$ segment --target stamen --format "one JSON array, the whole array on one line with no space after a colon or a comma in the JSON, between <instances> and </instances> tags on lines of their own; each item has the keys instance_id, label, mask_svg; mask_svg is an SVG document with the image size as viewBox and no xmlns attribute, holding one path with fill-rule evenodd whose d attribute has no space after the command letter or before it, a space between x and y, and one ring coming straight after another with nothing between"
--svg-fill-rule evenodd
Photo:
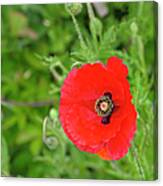
<instances>
[{"instance_id":1,"label":"stamen","mask_svg":"<svg viewBox=\"0 0 163 186\"><path fill-rule=\"evenodd\" d=\"M112 96L111 93L107 92L105 93L104 94L104 95L97 100L95 105L95 109L98 115L102 117L101 123L102 122L104 124L108 124L110 121L110 117L113 111L114 105L112 100Z\"/></svg>"},{"instance_id":2,"label":"stamen","mask_svg":"<svg viewBox=\"0 0 163 186\"><path fill-rule=\"evenodd\" d=\"M109 123L110 121L110 116L106 116L108 117L102 117L102 118L101 122L105 125Z\"/></svg>"},{"instance_id":3,"label":"stamen","mask_svg":"<svg viewBox=\"0 0 163 186\"><path fill-rule=\"evenodd\" d=\"M112 94L110 92L106 92L105 94L104 92L104 96L108 96L111 100L112 98Z\"/></svg>"}]
</instances>

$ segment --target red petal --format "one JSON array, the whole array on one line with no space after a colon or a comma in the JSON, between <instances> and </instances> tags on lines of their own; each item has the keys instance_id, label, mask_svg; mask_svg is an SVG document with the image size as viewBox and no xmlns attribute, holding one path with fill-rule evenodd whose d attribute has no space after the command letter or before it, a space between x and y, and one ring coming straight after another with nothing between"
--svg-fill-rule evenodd
<instances>
[{"instance_id":1,"label":"red petal","mask_svg":"<svg viewBox=\"0 0 163 186\"><path fill-rule=\"evenodd\" d=\"M103 125L101 122L101 117L97 116L97 113L92 109L83 105L76 104L72 104L71 106L68 105L64 105L60 106L60 110L59 112L62 125L66 133L69 137L73 143L75 143L80 150L83 150L94 153L99 151L105 143L106 143L112 138L113 138L120 129L120 125L124 117L124 115L121 117L111 119L111 122L107 125ZM92 105L91 101L89 105Z\"/></svg>"},{"instance_id":2,"label":"red petal","mask_svg":"<svg viewBox=\"0 0 163 186\"><path fill-rule=\"evenodd\" d=\"M115 75L120 79L122 78L126 78L128 74L128 70L126 66L126 65L123 64L122 62L123 62L120 58L113 56L114 57L110 57L107 62L107 67L111 70L112 70Z\"/></svg>"},{"instance_id":3,"label":"red petal","mask_svg":"<svg viewBox=\"0 0 163 186\"><path fill-rule=\"evenodd\" d=\"M108 72L105 66L100 63L96 63L94 64L88 64L84 65L79 69L74 69L71 71L66 79L62 88L62 95L61 95L63 99L68 101L69 100L74 102L86 100L96 100L106 92L110 91L110 93L112 93L114 99L115 99L120 102L124 102L124 90L122 85L115 77L114 79L111 71L108 75Z\"/></svg>"},{"instance_id":4,"label":"red petal","mask_svg":"<svg viewBox=\"0 0 163 186\"><path fill-rule=\"evenodd\" d=\"M128 117L123 120L122 125L120 130L116 135L116 136L109 141L103 150L104 152L105 150L105 157L109 156L108 157L108 158L113 160L117 160L121 158L127 153L130 146L130 143L133 137L136 130L136 113L135 108L131 104L130 111L128 114ZM99 156L102 156L100 155L102 154L98 153Z\"/></svg>"},{"instance_id":5,"label":"red petal","mask_svg":"<svg viewBox=\"0 0 163 186\"><path fill-rule=\"evenodd\" d=\"M105 146L96 154L99 156L103 159L106 160L112 160L108 153L107 147Z\"/></svg>"},{"instance_id":6,"label":"red petal","mask_svg":"<svg viewBox=\"0 0 163 186\"><path fill-rule=\"evenodd\" d=\"M102 131L100 127L101 126L99 122L100 122L98 116L90 110L85 107L81 106L80 107L74 104L71 107L67 106L63 106L62 108L61 106L60 119L61 119L62 125L66 133L76 146L81 150L87 151L93 153L97 151L102 147L103 143L103 134L104 130ZM62 114L61 113L62 112L64 112L64 115ZM76 115L74 114L75 112L76 114Z\"/></svg>"}]
</instances>

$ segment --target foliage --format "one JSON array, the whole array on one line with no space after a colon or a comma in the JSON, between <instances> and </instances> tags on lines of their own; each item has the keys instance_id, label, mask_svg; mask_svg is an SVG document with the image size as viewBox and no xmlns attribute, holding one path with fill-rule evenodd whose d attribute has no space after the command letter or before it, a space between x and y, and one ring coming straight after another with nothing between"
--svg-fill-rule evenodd
<instances>
[{"instance_id":1,"label":"foliage","mask_svg":"<svg viewBox=\"0 0 163 186\"><path fill-rule=\"evenodd\" d=\"M157 116L156 107L157 103L156 86L157 69L156 46L156 31L155 24L157 9L156 5L152 2L135 2L130 3L107 3L108 15L104 17L99 17L90 4L80 6L80 11L75 14L66 11L64 5L30 5L2 6L2 176L35 177L74 178L101 179L123 179L146 180L154 180L157 176L156 140ZM69 70L74 66L79 66L84 63L93 62L99 60L105 63L108 57L115 55L122 58L129 69L129 79L133 96L133 101L138 111L137 131L133 144L126 157L118 161L104 161L95 155L79 151L66 137L60 125L58 118L58 109L60 92L60 88L65 77Z\"/></svg>"}]
</instances>

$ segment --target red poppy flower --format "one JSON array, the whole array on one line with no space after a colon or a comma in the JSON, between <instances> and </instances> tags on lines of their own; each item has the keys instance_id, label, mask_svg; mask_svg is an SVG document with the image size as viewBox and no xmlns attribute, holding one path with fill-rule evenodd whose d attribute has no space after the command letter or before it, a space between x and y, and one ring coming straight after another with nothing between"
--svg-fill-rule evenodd
<instances>
[{"instance_id":1,"label":"red poppy flower","mask_svg":"<svg viewBox=\"0 0 163 186\"><path fill-rule=\"evenodd\" d=\"M131 101L132 97L130 93L130 86L127 79L128 71L127 67L122 62L122 60L116 57L111 57L105 65L99 62L92 64L85 64L78 68L73 68L66 78L62 87L61 92L59 115L63 129L69 138L80 150L98 154L102 158L108 160L116 160L122 158L127 153L132 139L136 130L136 111L134 106Z\"/></svg>"}]
</instances>

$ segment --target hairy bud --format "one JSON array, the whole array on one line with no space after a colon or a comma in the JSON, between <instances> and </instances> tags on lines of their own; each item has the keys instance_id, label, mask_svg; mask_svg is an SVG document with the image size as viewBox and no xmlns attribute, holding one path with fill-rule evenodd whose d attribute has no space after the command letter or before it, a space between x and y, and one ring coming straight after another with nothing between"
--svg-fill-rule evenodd
<instances>
[{"instance_id":1,"label":"hairy bud","mask_svg":"<svg viewBox=\"0 0 163 186\"><path fill-rule=\"evenodd\" d=\"M65 4L66 11L70 14L77 15L82 11L82 4L80 3L69 3Z\"/></svg>"}]
</instances>

